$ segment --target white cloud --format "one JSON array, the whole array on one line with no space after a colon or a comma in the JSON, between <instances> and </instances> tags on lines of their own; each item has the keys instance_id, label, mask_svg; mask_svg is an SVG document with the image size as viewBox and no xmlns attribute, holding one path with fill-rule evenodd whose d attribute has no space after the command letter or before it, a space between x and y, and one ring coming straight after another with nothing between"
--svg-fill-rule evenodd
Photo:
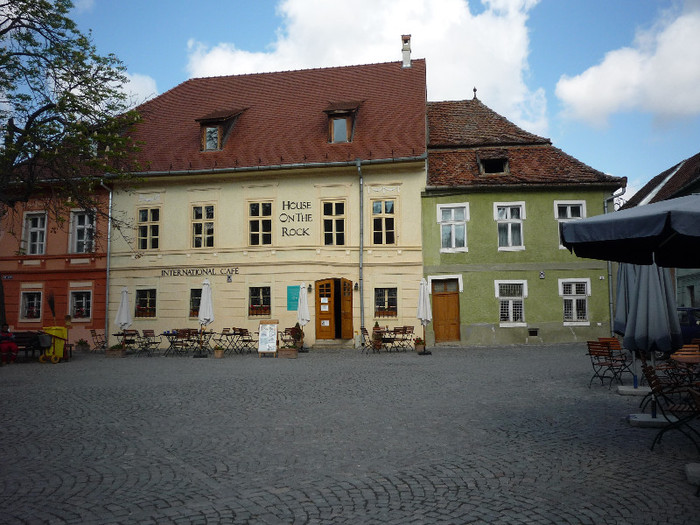
<instances>
[{"instance_id":1,"label":"white cloud","mask_svg":"<svg viewBox=\"0 0 700 525\"><path fill-rule=\"evenodd\" d=\"M77 12L85 12L93 10L95 0L73 0L74 8Z\"/></svg>"},{"instance_id":2,"label":"white cloud","mask_svg":"<svg viewBox=\"0 0 700 525\"><path fill-rule=\"evenodd\" d=\"M700 114L700 1L688 0L681 12L666 11L652 29L637 32L634 43L630 46L607 53L601 63L590 68L575 77L562 76L557 84L556 94L564 103L566 116L598 126L604 125L612 114L627 111L640 111L651 114L659 121L681 118Z\"/></svg>"},{"instance_id":3,"label":"white cloud","mask_svg":"<svg viewBox=\"0 0 700 525\"><path fill-rule=\"evenodd\" d=\"M127 81L122 88L122 89L126 94L130 103L129 105L133 107L144 102L149 99L155 97L158 93L155 80L150 76L139 74L132 74L126 73Z\"/></svg>"},{"instance_id":4,"label":"white cloud","mask_svg":"<svg viewBox=\"0 0 700 525\"><path fill-rule=\"evenodd\" d=\"M188 72L195 77L348 65L401 60L401 34L412 34L412 57L427 59L428 100L459 100L473 97L472 87L478 87L477 96L494 110L509 117L529 131L546 135L546 98L543 89L529 90L525 82L529 41L526 23L529 12L540 0L482 0L482 12L474 15L467 0L356 0L352 2L322 2L311 0L282 0L277 9L282 21L275 40L266 52L251 52L238 48L234 42L222 42L210 47L193 39L189 41Z\"/></svg>"}]
</instances>

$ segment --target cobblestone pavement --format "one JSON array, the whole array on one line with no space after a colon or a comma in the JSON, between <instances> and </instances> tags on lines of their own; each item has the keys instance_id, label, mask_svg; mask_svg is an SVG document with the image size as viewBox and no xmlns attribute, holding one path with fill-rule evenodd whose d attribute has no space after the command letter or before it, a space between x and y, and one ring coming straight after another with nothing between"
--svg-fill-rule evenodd
<instances>
[{"instance_id":1,"label":"cobblestone pavement","mask_svg":"<svg viewBox=\"0 0 700 525\"><path fill-rule=\"evenodd\" d=\"M402 353L365 355L353 350L315 350L294 360L235 355L220 359L157 357L108 359L101 355L79 354L70 362L57 364L18 363L0 368L0 523L102 524L209 523L349 523L431 524L437 523L698 524L700 500L684 475L684 464L700 460L694 445L679 432L670 432L653 452L648 449L657 430L631 427L623 418L636 411L639 400L596 385L589 389L590 364L583 344L470 349L436 348L431 356Z\"/></svg>"}]
</instances>

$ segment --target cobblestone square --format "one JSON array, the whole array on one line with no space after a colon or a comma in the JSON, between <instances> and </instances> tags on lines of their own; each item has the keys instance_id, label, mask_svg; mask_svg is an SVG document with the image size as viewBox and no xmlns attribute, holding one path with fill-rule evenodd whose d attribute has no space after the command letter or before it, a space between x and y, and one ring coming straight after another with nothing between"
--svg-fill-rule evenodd
<instances>
[{"instance_id":1,"label":"cobblestone square","mask_svg":"<svg viewBox=\"0 0 700 525\"><path fill-rule=\"evenodd\" d=\"M694 524L700 520L700 500L684 475L685 464L700 461L696 447L679 432L669 432L653 452L649 448L657 430L631 427L624 418L637 410L639 398L618 395L614 389L588 384L592 372L584 343L559 345L462 348L434 348L431 356L402 353L362 354L355 350L314 350L294 360L235 355L220 359L153 357L107 359L102 355L76 354L71 362L57 364L21 363L0 368L0 523L102 524L211 523L359 523L421 524L445 523Z\"/></svg>"}]
</instances>

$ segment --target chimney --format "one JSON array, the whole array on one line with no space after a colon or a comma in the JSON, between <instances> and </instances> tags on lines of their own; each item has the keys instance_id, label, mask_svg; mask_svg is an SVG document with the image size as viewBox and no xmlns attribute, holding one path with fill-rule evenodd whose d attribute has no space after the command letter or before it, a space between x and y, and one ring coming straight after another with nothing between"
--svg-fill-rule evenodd
<instances>
[{"instance_id":1,"label":"chimney","mask_svg":"<svg viewBox=\"0 0 700 525\"><path fill-rule=\"evenodd\" d=\"M411 49L410 47L411 35L402 35L402 56L403 60L402 67L405 68L411 68Z\"/></svg>"}]
</instances>

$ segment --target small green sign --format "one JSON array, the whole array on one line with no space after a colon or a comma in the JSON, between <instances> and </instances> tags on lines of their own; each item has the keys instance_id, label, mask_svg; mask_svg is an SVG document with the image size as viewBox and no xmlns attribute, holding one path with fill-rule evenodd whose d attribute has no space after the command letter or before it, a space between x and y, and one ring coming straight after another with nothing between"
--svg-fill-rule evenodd
<instances>
[{"instance_id":1,"label":"small green sign","mask_svg":"<svg viewBox=\"0 0 700 525\"><path fill-rule=\"evenodd\" d=\"M299 285L287 286L287 311L298 311L298 303L299 297L300 287Z\"/></svg>"}]
</instances>

